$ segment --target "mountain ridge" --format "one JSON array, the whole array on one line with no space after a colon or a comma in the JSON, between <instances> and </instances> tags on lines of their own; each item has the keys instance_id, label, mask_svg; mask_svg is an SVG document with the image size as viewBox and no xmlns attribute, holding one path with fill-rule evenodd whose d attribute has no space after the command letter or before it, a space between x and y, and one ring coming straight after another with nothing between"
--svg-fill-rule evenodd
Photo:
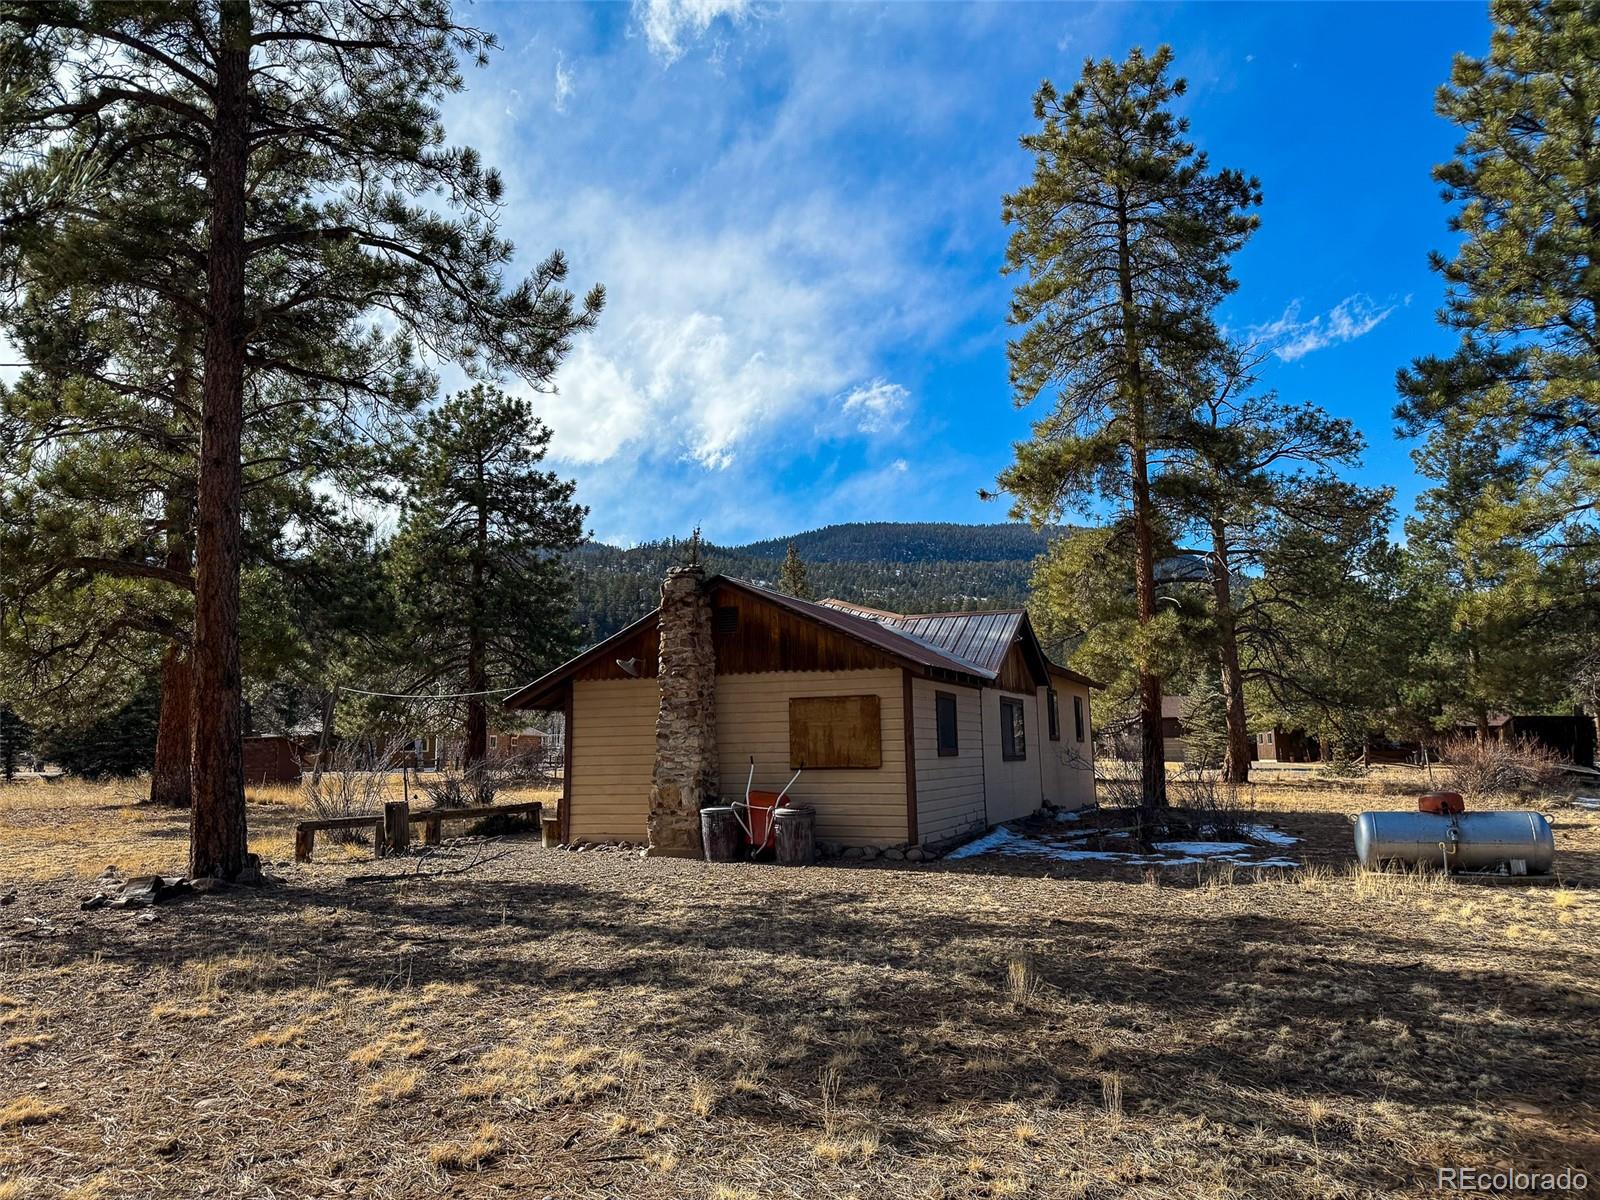
<instances>
[{"instance_id":1,"label":"mountain ridge","mask_svg":"<svg viewBox=\"0 0 1600 1200\"><path fill-rule=\"evenodd\" d=\"M790 544L805 564L813 594L901 612L964 611L981 608L1014 608L1025 604L1034 562L1054 538L1069 532L1065 526L1037 530L1021 523L967 524L949 522L855 522L829 525L791 535L730 546L702 543L701 559L708 570L767 583L774 582ZM576 617L586 641L598 640L654 608L664 572L684 559L686 540L667 539L626 548L591 542L569 554L577 589Z\"/></svg>"}]
</instances>

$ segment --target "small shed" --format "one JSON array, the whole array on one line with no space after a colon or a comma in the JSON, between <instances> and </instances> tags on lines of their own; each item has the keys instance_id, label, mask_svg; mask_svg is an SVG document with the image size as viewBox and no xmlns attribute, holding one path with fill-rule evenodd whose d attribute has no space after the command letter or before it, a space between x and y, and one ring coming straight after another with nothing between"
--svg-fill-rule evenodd
<instances>
[{"instance_id":1,"label":"small shed","mask_svg":"<svg viewBox=\"0 0 1600 1200\"><path fill-rule=\"evenodd\" d=\"M243 738L243 776L246 784L296 784L301 778L300 758L293 739L286 735L258 735Z\"/></svg>"}]
</instances>

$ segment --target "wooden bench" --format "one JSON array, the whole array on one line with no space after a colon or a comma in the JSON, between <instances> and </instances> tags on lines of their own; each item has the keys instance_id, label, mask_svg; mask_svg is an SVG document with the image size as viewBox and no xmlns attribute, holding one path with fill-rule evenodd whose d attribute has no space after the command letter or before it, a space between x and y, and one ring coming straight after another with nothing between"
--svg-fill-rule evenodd
<instances>
[{"instance_id":1,"label":"wooden bench","mask_svg":"<svg viewBox=\"0 0 1600 1200\"><path fill-rule=\"evenodd\" d=\"M311 861L316 833L320 831L348 829L372 829L376 856L403 851L410 845L410 823L421 822L424 826L423 845L434 846L442 842L442 825L445 820L480 819L500 814L530 814L536 827L540 822L544 805L539 801L465 808L434 808L411 811L404 801L386 802L383 812L369 815L299 821L295 828L295 862Z\"/></svg>"},{"instance_id":2,"label":"wooden bench","mask_svg":"<svg viewBox=\"0 0 1600 1200\"><path fill-rule=\"evenodd\" d=\"M313 853L315 834L320 831L370 828L374 835L374 844L380 854L384 840L384 815L380 814L311 820L298 822L295 827L295 845L294 856L296 862L309 862Z\"/></svg>"}]
</instances>

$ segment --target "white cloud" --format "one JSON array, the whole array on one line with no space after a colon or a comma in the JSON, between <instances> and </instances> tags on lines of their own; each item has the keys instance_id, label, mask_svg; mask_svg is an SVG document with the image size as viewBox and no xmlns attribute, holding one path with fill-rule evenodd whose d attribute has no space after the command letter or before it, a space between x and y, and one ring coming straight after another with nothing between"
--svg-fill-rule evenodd
<instances>
[{"instance_id":1,"label":"white cloud","mask_svg":"<svg viewBox=\"0 0 1600 1200\"><path fill-rule=\"evenodd\" d=\"M909 393L904 387L881 378L877 378L852 390L842 399L841 412L861 433L870 435L898 433L905 427Z\"/></svg>"},{"instance_id":2,"label":"white cloud","mask_svg":"<svg viewBox=\"0 0 1600 1200\"><path fill-rule=\"evenodd\" d=\"M571 72L566 67L564 54L557 53L554 80L553 107L557 113L565 113L567 101L573 93L574 86Z\"/></svg>"},{"instance_id":3,"label":"white cloud","mask_svg":"<svg viewBox=\"0 0 1600 1200\"><path fill-rule=\"evenodd\" d=\"M720 16L734 24L741 24L751 12L750 0L635 0L634 12L652 51L670 63L683 55L685 42L703 36Z\"/></svg>"},{"instance_id":4,"label":"white cloud","mask_svg":"<svg viewBox=\"0 0 1600 1200\"><path fill-rule=\"evenodd\" d=\"M1354 340L1372 331L1396 309L1395 303L1381 307L1367 295L1358 293L1342 300L1326 314L1314 315L1305 320L1300 319L1301 303L1298 299L1290 303L1279 318L1269 323L1249 327L1249 335L1271 346L1273 353L1285 362L1293 362L1317 350Z\"/></svg>"},{"instance_id":5,"label":"white cloud","mask_svg":"<svg viewBox=\"0 0 1600 1200\"><path fill-rule=\"evenodd\" d=\"M897 337L939 327L940 315L908 306L905 297L940 293L900 251L893 220L841 209L829 198L713 218L695 203L646 204L608 190L587 189L562 208L558 218L529 213L536 226L561 228L561 242L587 278L605 281L609 301L596 330L580 337L557 375L557 392L536 401L554 429L552 457L566 462L624 468L648 461L688 463L715 472L776 446L789 456L825 437L887 436L903 430L910 393L874 369L880 347Z\"/></svg>"}]
</instances>

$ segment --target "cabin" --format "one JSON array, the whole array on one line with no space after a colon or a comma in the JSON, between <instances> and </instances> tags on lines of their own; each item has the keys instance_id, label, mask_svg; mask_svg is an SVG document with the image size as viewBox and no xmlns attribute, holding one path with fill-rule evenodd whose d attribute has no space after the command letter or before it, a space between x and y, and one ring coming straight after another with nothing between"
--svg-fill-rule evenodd
<instances>
[{"instance_id":1,"label":"cabin","mask_svg":"<svg viewBox=\"0 0 1600 1200\"><path fill-rule=\"evenodd\" d=\"M1082 808L1094 801L1091 694L1100 684L1048 660L1023 610L943 614L897 614L836 601L806 602L739 579L685 567L668 573L659 608L507 698L508 709L563 712L566 764L559 815L563 842L644 841L652 853L696 857L700 852L699 808L744 796L753 759L756 788L777 790L800 769L790 797L817 811L817 838L844 846L945 846L1045 807Z\"/></svg>"}]
</instances>

